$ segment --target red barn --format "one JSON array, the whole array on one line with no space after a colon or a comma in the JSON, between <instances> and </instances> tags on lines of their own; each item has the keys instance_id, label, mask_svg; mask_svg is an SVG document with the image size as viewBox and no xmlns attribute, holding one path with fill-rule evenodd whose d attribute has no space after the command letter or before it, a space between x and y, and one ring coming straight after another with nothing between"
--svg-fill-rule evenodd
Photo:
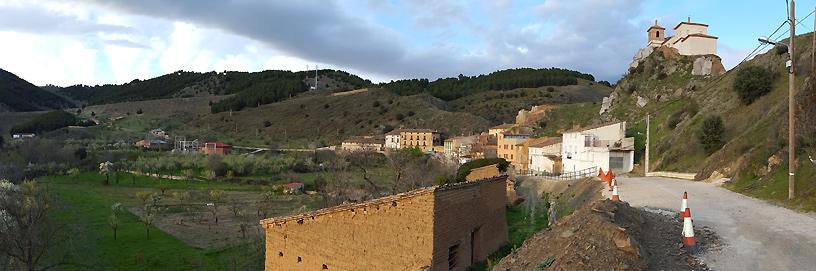
<instances>
[{"instance_id":1,"label":"red barn","mask_svg":"<svg viewBox=\"0 0 816 271\"><path fill-rule=\"evenodd\" d=\"M221 142L208 142L204 144L205 145L201 148L201 152L205 154L211 155L212 154L218 154L222 155L229 154L231 151L232 146Z\"/></svg>"}]
</instances>

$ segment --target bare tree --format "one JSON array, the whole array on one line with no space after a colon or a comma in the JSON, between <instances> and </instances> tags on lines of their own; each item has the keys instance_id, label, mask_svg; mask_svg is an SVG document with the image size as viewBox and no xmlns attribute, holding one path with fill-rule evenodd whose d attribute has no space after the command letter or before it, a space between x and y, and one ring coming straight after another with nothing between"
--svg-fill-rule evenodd
<instances>
[{"instance_id":1,"label":"bare tree","mask_svg":"<svg viewBox=\"0 0 816 271\"><path fill-rule=\"evenodd\" d=\"M70 264L65 254L61 257L51 254L60 252L52 250L67 239L63 232L63 228L56 224L51 213L55 207L53 196L45 189L40 188L35 181L26 181L19 185L15 185L5 180L0 180L0 253L10 260L12 269L23 270L45 270L64 265Z\"/></svg>"},{"instance_id":2,"label":"bare tree","mask_svg":"<svg viewBox=\"0 0 816 271\"><path fill-rule=\"evenodd\" d=\"M211 201L208 205L213 216L216 225L217 223L218 225L218 216L217 214L219 205L222 200L224 195L224 191L222 190L210 190L209 192L209 196Z\"/></svg>"},{"instance_id":3,"label":"bare tree","mask_svg":"<svg viewBox=\"0 0 816 271\"><path fill-rule=\"evenodd\" d=\"M114 240L118 239L117 238L117 231L121 224L121 220L120 220L119 216L122 210L122 204L117 202L118 203L114 203L111 207L111 213L108 221L109 225L113 231Z\"/></svg>"}]
</instances>

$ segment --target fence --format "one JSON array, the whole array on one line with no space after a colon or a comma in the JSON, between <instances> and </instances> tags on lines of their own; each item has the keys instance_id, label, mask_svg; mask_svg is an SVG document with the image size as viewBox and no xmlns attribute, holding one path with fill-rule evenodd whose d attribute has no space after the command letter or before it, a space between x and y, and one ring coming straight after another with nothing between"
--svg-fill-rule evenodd
<instances>
[{"instance_id":1,"label":"fence","mask_svg":"<svg viewBox=\"0 0 816 271\"><path fill-rule=\"evenodd\" d=\"M548 173L546 172L533 174L530 176L537 176L542 177L545 179L558 181L563 180L572 180L584 178L597 176L598 172L598 167L592 167L581 170L569 172L565 172L560 174L552 173Z\"/></svg>"}]
</instances>

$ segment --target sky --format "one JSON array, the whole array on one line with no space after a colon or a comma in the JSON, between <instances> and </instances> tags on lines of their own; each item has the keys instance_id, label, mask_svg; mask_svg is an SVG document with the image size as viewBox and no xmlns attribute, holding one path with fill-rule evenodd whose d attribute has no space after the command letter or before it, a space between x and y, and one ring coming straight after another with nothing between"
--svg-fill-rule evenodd
<instances>
[{"instance_id":1,"label":"sky","mask_svg":"<svg viewBox=\"0 0 816 271\"><path fill-rule=\"evenodd\" d=\"M736 65L758 45L757 37L772 33L786 18L786 5L784 0L717 1L713 0L421 0L406 1L384 0L301 0L297 1L247 0L0 0L0 67L38 85L119 84L138 79L147 79L180 70L202 72L219 71L303 70L314 67L346 70L376 82L410 78L435 78L483 74L501 69L527 67L539 68L561 67L593 74L598 80L617 81L626 71L631 58L647 41L646 29L656 21L669 30L690 16L693 22L709 24L709 35L718 36L718 51L727 69ZM812 32L814 16L807 17L814 9L816 0L797 1L797 18L803 19L796 33Z\"/></svg>"}]
</instances>

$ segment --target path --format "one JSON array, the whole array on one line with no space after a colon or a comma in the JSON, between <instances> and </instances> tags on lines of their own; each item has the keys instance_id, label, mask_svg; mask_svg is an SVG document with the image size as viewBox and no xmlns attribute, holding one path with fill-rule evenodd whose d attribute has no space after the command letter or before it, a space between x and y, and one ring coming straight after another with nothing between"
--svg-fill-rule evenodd
<instances>
[{"instance_id":1,"label":"path","mask_svg":"<svg viewBox=\"0 0 816 271\"><path fill-rule=\"evenodd\" d=\"M721 248L704 254L703 259L708 266L716 270L816 270L816 214L801 213L733 192L710 183L675 180L655 177L627 178L618 178L621 199L637 207L651 207L678 210L683 191L689 191L689 203L695 227L707 226L716 231L726 244Z\"/></svg>"}]
</instances>

